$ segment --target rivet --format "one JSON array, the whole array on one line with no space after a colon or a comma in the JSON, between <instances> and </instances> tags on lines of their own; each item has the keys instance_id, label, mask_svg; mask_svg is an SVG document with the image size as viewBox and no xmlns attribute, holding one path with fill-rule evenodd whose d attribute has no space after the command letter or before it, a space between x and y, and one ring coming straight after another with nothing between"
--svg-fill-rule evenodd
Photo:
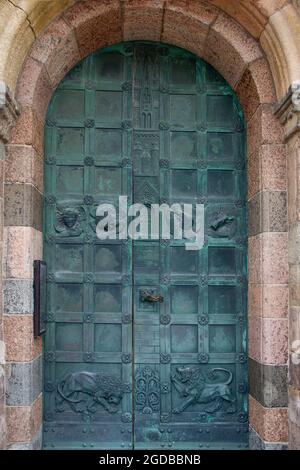
<instances>
[{"instance_id":1,"label":"rivet","mask_svg":"<svg viewBox=\"0 0 300 470\"><path fill-rule=\"evenodd\" d=\"M92 447L93 449L94 445L93 442L92 444L91 442L90 447Z\"/></svg>"},{"instance_id":2,"label":"rivet","mask_svg":"<svg viewBox=\"0 0 300 470\"><path fill-rule=\"evenodd\" d=\"M87 444L85 443L83 443L83 447L87 447Z\"/></svg>"},{"instance_id":3,"label":"rivet","mask_svg":"<svg viewBox=\"0 0 300 470\"><path fill-rule=\"evenodd\" d=\"M87 429L85 428L83 428L82 432L85 433L87 432Z\"/></svg>"},{"instance_id":4,"label":"rivet","mask_svg":"<svg viewBox=\"0 0 300 470\"><path fill-rule=\"evenodd\" d=\"M125 443L123 441L121 444L122 447L125 447Z\"/></svg>"}]
</instances>

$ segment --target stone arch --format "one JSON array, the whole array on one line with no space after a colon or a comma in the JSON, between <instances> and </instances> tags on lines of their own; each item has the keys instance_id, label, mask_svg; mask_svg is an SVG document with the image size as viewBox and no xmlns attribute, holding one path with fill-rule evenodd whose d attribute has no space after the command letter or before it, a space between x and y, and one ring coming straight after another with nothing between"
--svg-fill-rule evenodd
<instances>
[{"instance_id":1,"label":"stone arch","mask_svg":"<svg viewBox=\"0 0 300 470\"><path fill-rule=\"evenodd\" d=\"M158 12L169 9L190 10L193 17L193 12L202 9L215 7L217 11L224 12L260 43L271 66L277 92L277 99L282 98L292 82L299 79L299 69L300 65L299 52L299 36L300 32L298 8L300 3L296 0L258 0L241 0L237 8L235 0L175 0L156 0L152 2L148 0L117 0L115 4L123 23L123 15L125 11L135 10L134 16L142 18L147 9ZM48 2L40 0L24 0L12 2L6 0L1 7L1 22L4 26L0 37L2 46L0 57L0 80L4 81L14 93L22 65L33 43L55 18L74 5L73 9L74 13L83 7L95 11L97 7L97 1L55 0ZM159 14L154 16L157 21L154 31L160 28L163 15ZM144 28L148 25L141 22Z\"/></svg>"},{"instance_id":2,"label":"stone arch","mask_svg":"<svg viewBox=\"0 0 300 470\"><path fill-rule=\"evenodd\" d=\"M41 257L41 206L43 185L42 181L43 129L46 110L54 89L63 77L77 62L96 49L125 40L141 39L165 42L187 49L210 63L234 88L245 111L248 127L249 261L249 352L253 376L259 376L260 386L256 389L252 387L250 403L250 419L257 445L270 446L287 441L287 402L270 401L264 394L265 373L285 375L288 350L287 328L288 282L286 195L287 179L283 128L273 114L276 97L282 97L295 70L292 65L284 76L277 71L276 54L270 45L275 35L280 45L281 63L289 59L284 52L285 46L271 24L268 37L260 44L256 39L266 34L269 15L287 15L293 7L285 1L268 2L263 0L255 5L243 0L241 12L234 8L234 2L217 0L211 2L146 0L142 2L135 0L121 1L115 0L99 2L90 0L77 2L54 19L33 44L18 79L16 97L21 107L21 113L11 135L7 148L5 201L6 207L6 253L5 272L6 278L20 281L32 278L31 260ZM20 286L8 282L4 321L8 362L26 362L41 355L40 340L33 342L27 337L27 349L16 353L18 338L26 328L30 335L30 321L25 314L30 313L30 305L10 304ZM41 403L38 396L27 411L31 415L39 415ZM8 405L8 428L19 411ZM13 261L17 255L24 259L24 267L16 266ZM19 225L15 223L16 208L23 218ZM13 442L19 442L23 439L9 430ZM273 366L277 369L268 369L264 366ZM25 203L28 212L25 218ZM268 222L264 226L263 218ZM274 335L278 338L274 344ZM32 432L29 441L33 439Z\"/></svg>"}]
</instances>

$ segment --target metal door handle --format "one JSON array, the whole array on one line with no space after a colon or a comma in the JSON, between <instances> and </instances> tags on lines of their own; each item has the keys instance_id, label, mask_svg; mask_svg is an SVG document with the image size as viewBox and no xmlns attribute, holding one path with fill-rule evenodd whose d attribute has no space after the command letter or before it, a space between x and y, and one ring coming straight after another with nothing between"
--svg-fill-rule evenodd
<instances>
[{"instance_id":1,"label":"metal door handle","mask_svg":"<svg viewBox=\"0 0 300 470\"><path fill-rule=\"evenodd\" d=\"M164 299L163 296L159 295L157 296L153 295L146 291L142 291L141 294L141 300L144 302L163 302Z\"/></svg>"}]
</instances>

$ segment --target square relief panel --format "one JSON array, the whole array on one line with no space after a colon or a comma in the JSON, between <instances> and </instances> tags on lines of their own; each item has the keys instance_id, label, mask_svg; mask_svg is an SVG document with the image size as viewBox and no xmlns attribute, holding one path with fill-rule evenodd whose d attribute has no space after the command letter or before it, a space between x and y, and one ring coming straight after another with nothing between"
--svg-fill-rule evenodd
<instances>
[{"instance_id":1,"label":"square relief panel","mask_svg":"<svg viewBox=\"0 0 300 470\"><path fill-rule=\"evenodd\" d=\"M209 274L216 275L235 275L236 271L235 247L209 247L208 252Z\"/></svg>"},{"instance_id":2,"label":"square relief panel","mask_svg":"<svg viewBox=\"0 0 300 470\"><path fill-rule=\"evenodd\" d=\"M60 351L82 351L83 342L82 325L80 324L73 324L69 323L56 323L55 328L56 326L55 342L56 340L56 349Z\"/></svg>"},{"instance_id":3,"label":"square relief panel","mask_svg":"<svg viewBox=\"0 0 300 470\"><path fill-rule=\"evenodd\" d=\"M134 264L134 268L135 273L140 273L158 275L159 273L159 264L160 260L159 251L159 245L151 245L147 243L143 243L135 242L133 247L134 253L134 258L133 256Z\"/></svg>"},{"instance_id":4,"label":"square relief panel","mask_svg":"<svg viewBox=\"0 0 300 470\"><path fill-rule=\"evenodd\" d=\"M97 120L102 122L109 123L120 124L122 117L122 92L112 91L97 91L96 93L95 112L96 117L97 115Z\"/></svg>"},{"instance_id":5,"label":"square relief panel","mask_svg":"<svg viewBox=\"0 0 300 470\"><path fill-rule=\"evenodd\" d=\"M208 158L213 160L216 159L221 162L225 159L228 160L234 160L234 158L238 156L238 148L233 146L233 135L229 133L224 133L218 132L220 133L209 132L207 135L207 154Z\"/></svg>"},{"instance_id":6,"label":"square relief panel","mask_svg":"<svg viewBox=\"0 0 300 470\"><path fill-rule=\"evenodd\" d=\"M226 170L209 170L208 173L207 179L208 195L215 197L231 197L235 194L235 189L234 172Z\"/></svg>"},{"instance_id":7,"label":"square relief panel","mask_svg":"<svg viewBox=\"0 0 300 470\"><path fill-rule=\"evenodd\" d=\"M183 166L185 162L196 161L197 157L197 134L194 132L171 132L171 161L175 163L181 163Z\"/></svg>"},{"instance_id":8,"label":"square relief panel","mask_svg":"<svg viewBox=\"0 0 300 470\"><path fill-rule=\"evenodd\" d=\"M171 352L176 353L198 353L198 329L197 325L171 325Z\"/></svg>"},{"instance_id":9,"label":"square relief panel","mask_svg":"<svg viewBox=\"0 0 300 470\"><path fill-rule=\"evenodd\" d=\"M95 327L94 340L95 348L95 352L122 352L122 326L118 324L104 324L96 324Z\"/></svg>"},{"instance_id":10,"label":"square relief panel","mask_svg":"<svg viewBox=\"0 0 300 470\"><path fill-rule=\"evenodd\" d=\"M171 63L170 78L170 82L174 85L183 86L187 86L194 85L196 80L196 63L194 59L173 58Z\"/></svg>"},{"instance_id":11,"label":"square relief panel","mask_svg":"<svg viewBox=\"0 0 300 470\"><path fill-rule=\"evenodd\" d=\"M85 143L84 134L84 129L79 127L77 128L73 128L61 127L57 129L56 152L57 159L58 162L64 162L64 159L69 158L81 162L83 157L84 151L84 141Z\"/></svg>"},{"instance_id":12,"label":"square relief panel","mask_svg":"<svg viewBox=\"0 0 300 470\"><path fill-rule=\"evenodd\" d=\"M191 170L172 170L172 177L171 186L172 196L175 198L183 196L184 197L195 197L197 193L197 171Z\"/></svg>"},{"instance_id":13,"label":"square relief panel","mask_svg":"<svg viewBox=\"0 0 300 470\"><path fill-rule=\"evenodd\" d=\"M122 270L122 249L120 245L96 245L94 249L94 273L120 273Z\"/></svg>"},{"instance_id":14,"label":"square relief panel","mask_svg":"<svg viewBox=\"0 0 300 470\"><path fill-rule=\"evenodd\" d=\"M176 314L193 314L198 312L198 286L189 286L177 285L171 287L171 313Z\"/></svg>"},{"instance_id":15,"label":"square relief panel","mask_svg":"<svg viewBox=\"0 0 300 470\"><path fill-rule=\"evenodd\" d=\"M194 252L186 250L185 247L171 247L171 272L175 274L196 274L198 269L198 259L197 252Z\"/></svg>"},{"instance_id":16,"label":"square relief panel","mask_svg":"<svg viewBox=\"0 0 300 470\"><path fill-rule=\"evenodd\" d=\"M123 74L123 68L124 58L122 55L114 52L94 56L94 67L96 78L100 81L118 81L122 80Z\"/></svg>"},{"instance_id":17,"label":"square relief panel","mask_svg":"<svg viewBox=\"0 0 300 470\"><path fill-rule=\"evenodd\" d=\"M236 333L234 325L209 325L209 351L212 353L234 353L236 350Z\"/></svg>"},{"instance_id":18,"label":"square relief panel","mask_svg":"<svg viewBox=\"0 0 300 470\"><path fill-rule=\"evenodd\" d=\"M105 285L96 284L94 287L94 311L100 313L104 312L113 313L117 313L121 312L122 308L122 295L121 286L117 285Z\"/></svg>"},{"instance_id":19,"label":"square relief panel","mask_svg":"<svg viewBox=\"0 0 300 470\"><path fill-rule=\"evenodd\" d=\"M84 120L84 109L85 99L83 90L66 90L62 89L55 92L52 108L53 110L52 115L57 117L61 120L68 120L72 121L77 120Z\"/></svg>"},{"instance_id":20,"label":"square relief panel","mask_svg":"<svg viewBox=\"0 0 300 470\"><path fill-rule=\"evenodd\" d=\"M107 195L107 194L111 195L113 194L118 195L121 193L122 187L121 170L116 168L101 168L97 167L99 168L95 168L95 192Z\"/></svg>"},{"instance_id":21,"label":"square relief panel","mask_svg":"<svg viewBox=\"0 0 300 470\"><path fill-rule=\"evenodd\" d=\"M232 96L228 95L219 96L209 95L207 97L207 121L208 125L212 127L231 128L234 122L234 114L233 101Z\"/></svg>"},{"instance_id":22,"label":"square relief panel","mask_svg":"<svg viewBox=\"0 0 300 470\"><path fill-rule=\"evenodd\" d=\"M58 244L56 248L55 257L56 255L56 271L68 273L81 273L83 270L83 246L78 244L74 245L64 244Z\"/></svg>"},{"instance_id":23,"label":"square relief panel","mask_svg":"<svg viewBox=\"0 0 300 470\"><path fill-rule=\"evenodd\" d=\"M196 120L196 95L170 95L170 114L171 124L176 127L183 128L194 128Z\"/></svg>"},{"instance_id":24,"label":"square relief panel","mask_svg":"<svg viewBox=\"0 0 300 470\"><path fill-rule=\"evenodd\" d=\"M116 162L120 161L122 154L122 131L118 130L100 129L95 129L95 157L96 163L103 163Z\"/></svg>"},{"instance_id":25,"label":"square relief panel","mask_svg":"<svg viewBox=\"0 0 300 470\"><path fill-rule=\"evenodd\" d=\"M56 189L58 193L64 194L83 194L84 171L82 167L76 166L60 166L56 168Z\"/></svg>"},{"instance_id":26,"label":"square relief panel","mask_svg":"<svg viewBox=\"0 0 300 470\"><path fill-rule=\"evenodd\" d=\"M209 314L236 314L236 287L228 285L208 285L208 296Z\"/></svg>"},{"instance_id":27,"label":"square relief panel","mask_svg":"<svg viewBox=\"0 0 300 470\"><path fill-rule=\"evenodd\" d=\"M56 296L58 300L57 303L57 309L56 307L57 312L83 312L83 289L81 284L69 283L71 284L58 284L56 287Z\"/></svg>"}]
</instances>

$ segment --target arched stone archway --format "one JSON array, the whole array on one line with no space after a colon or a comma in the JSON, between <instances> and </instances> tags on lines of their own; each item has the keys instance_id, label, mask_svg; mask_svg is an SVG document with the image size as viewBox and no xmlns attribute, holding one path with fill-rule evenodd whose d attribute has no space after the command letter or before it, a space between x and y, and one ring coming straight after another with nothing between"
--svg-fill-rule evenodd
<instances>
[{"instance_id":1,"label":"arched stone archway","mask_svg":"<svg viewBox=\"0 0 300 470\"><path fill-rule=\"evenodd\" d=\"M54 89L69 69L86 55L98 48L124 40L145 39L164 42L182 47L198 55L214 66L235 89L245 112L248 124L249 267L249 350L251 374L250 383L250 424L254 429L253 438L259 446L275 447L287 441L287 414L286 383L288 348L288 267L287 174L290 198L289 211L291 243L297 239L297 204L298 192L296 180L298 149L294 134L289 154L289 172L286 171L286 149L283 127L273 113L278 97L282 97L292 78L297 79L297 45L290 54L286 53L287 48L278 31L294 10L289 1L263 2L254 8L252 2L244 1L240 10L234 9L233 2L142 1L115 1L107 2L79 1L59 15L39 36L29 52L18 80L16 96L21 112L7 145L5 199L5 279L4 336L8 374L8 392L7 409L8 441L13 447L24 441L28 447L37 438L41 411L40 386L33 392L33 383L29 385L28 397L22 401L14 384L14 374L21 373L14 364L23 363L23 368L38 368L41 342L32 339L32 295L31 284L33 259L41 258L41 212L43 185L42 172L43 158L43 129L46 110ZM295 323L297 319L297 254L295 249L291 258L293 281L290 287ZM287 98L278 109L284 122L293 123L285 120L286 110L291 108L291 99ZM292 411L291 425L292 447L296 441L296 419ZM25 429L12 425L23 416ZM300 25L291 21L289 35ZM293 402L297 402L297 393L293 387ZM275 53L274 44L278 45L279 55ZM267 383L272 385L267 394ZM69 2L62 2L64 8ZM31 21L27 11L27 21ZM16 40L21 43L20 36Z\"/></svg>"}]
</instances>

